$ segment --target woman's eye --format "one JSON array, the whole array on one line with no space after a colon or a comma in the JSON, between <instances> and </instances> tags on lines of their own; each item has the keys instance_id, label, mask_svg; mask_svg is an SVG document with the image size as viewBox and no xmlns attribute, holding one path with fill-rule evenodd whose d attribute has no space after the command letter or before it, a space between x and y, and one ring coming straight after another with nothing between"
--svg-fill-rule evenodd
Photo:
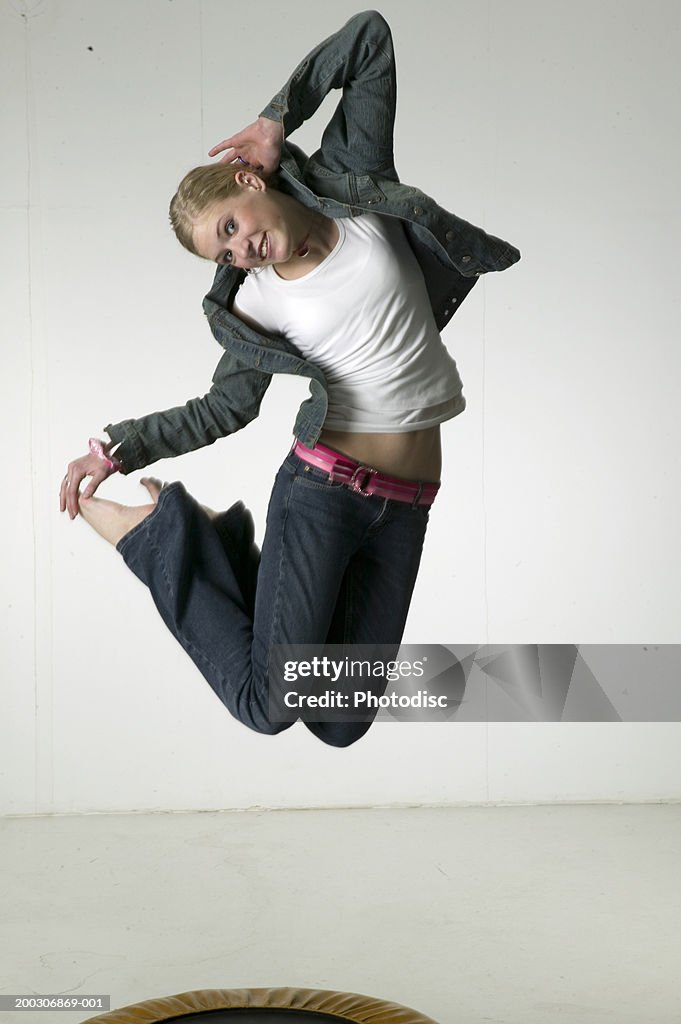
<instances>
[{"instance_id":1,"label":"woman's eye","mask_svg":"<svg viewBox=\"0 0 681 1024\"><path fill-rule=\"evenodd\" d=\"M233 220L229 220L225 226L225 232L230 235L234 233L236 226Z\"/></svg>"}]
</instances>

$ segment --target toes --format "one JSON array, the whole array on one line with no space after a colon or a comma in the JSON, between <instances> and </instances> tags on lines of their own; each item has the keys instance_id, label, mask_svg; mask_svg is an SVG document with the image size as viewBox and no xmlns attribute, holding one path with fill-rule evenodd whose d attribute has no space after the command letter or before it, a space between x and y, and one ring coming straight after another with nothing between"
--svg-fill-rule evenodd
<instances>
[{"instance_id":1,"label":"toes","mask_svg":"<svg viewBox=\"0 0 681 1024\"><path fill-rule=\"evenodd\" d=\"M141 483L148 491L155 503L156 501L157 503L160 492L165 485L162 481L154 477L145 477L141 479Z\"/></svg>"}]
</instances>

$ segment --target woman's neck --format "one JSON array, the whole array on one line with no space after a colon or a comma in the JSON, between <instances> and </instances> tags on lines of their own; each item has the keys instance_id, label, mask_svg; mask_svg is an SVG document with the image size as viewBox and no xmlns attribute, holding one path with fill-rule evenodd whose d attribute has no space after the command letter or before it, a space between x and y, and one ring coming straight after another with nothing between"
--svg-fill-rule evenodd
<instances>
[{"instance_id":1,"label":"woman's neck","mask_svg":"<svg viewBox=\"0 0 681 1024\"><path fill-rule=\"evenodd\" d=\"M283 263L275 264L274 269L278 276L286 280L298 279L306 275L321 264L333 250L339 239L339 228L334 220L306 207L301 207L305 212L300 219L301 243L290 259Z\"/></svg>"}]
</instances>

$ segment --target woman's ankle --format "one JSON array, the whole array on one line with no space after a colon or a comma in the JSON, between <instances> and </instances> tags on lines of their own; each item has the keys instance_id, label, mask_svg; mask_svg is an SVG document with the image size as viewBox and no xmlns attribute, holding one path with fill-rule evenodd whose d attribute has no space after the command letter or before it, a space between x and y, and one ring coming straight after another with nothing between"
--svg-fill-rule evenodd
<instances>
[{"instance_id":1,"label":"woman's ankle","mask_svg":"<svg viewBox=\"0 0 681 1024\"><path fill-rule=\"evenodd\" d=\"M94 497L79 500L79 512L85 520L97 533L114 546L118 544L123 537L143 521L156 508L155 504L136 506L127 506L101 498Z\"/></svg>"}]
</instances>

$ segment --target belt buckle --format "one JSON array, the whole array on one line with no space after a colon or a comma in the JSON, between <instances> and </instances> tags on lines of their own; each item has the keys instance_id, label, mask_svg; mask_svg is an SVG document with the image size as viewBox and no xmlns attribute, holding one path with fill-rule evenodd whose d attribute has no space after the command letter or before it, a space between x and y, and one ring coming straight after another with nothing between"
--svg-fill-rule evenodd
<instances>
[{"instance_id":1,"label":"belt buckle","mask_svg":"<svg viewBox=\"0 0 681 1024\"><path fill-rule=\"evenodd\" d=\"M370 497L372 492L367 492L365 488L369 484L371 480L378 472L376 469L363 465L359 465L353 472L351 477L348 483L354 492L364 497Z\"/></svg>"}]
</instances>

